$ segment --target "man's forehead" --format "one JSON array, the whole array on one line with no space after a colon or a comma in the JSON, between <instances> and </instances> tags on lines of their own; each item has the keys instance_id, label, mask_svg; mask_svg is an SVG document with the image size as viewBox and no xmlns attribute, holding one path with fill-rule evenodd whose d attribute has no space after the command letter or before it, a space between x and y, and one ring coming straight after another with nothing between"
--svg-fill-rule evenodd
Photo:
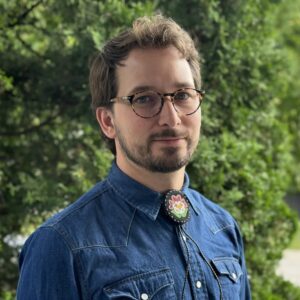
<instances>
[{"instance_id":1,"label":"man's forehead","mask_svg":"<svg viewBox=\"0 0 300 300\"><path fill-rule=\"evenodd\" d=\"M157 87L153 85L141 84L134 86L130 91L129 93L132 94L134 94L138 92L145 91L151 91L164 92L166 91L157 91ZM183 88L192 87L190 82L186 81L181 81L183 82L177 82L173 83L173 89L175 90Z\"/></svg>"},{"instance_id":2,"label":"man's forehead","mask_svg":"<svg viewBox=\"0 0 300 300\"><path fill-rule=\"evenodd\" d=\"M147 90L152 90L163 93L176 91L174 90L185 87L194 87L194 82L190 66L186 59L184 59L181 53L174 46L164 48L156 48L144 49L138 48L131 51L126 59L116 69L116 76L119 93L123 94L131 95L137 92Z\"/></svg>"},{"instance_id":3,"label":"man's forehead","mask_svg":"<svg viewBox=\"0 0 300 300\"><path fill-rule=\"evenodd\" d=\"M126 66L129 62L136 60L143 60L147 57L152 58L150 57L161 56L166 56L170 59L185 59L182 54L178 49L171 45L167 47L157 48L134 48L132 49L124 60L120 61L119 65L122 67L122 66Z\"/></svg>"}]
</instances>

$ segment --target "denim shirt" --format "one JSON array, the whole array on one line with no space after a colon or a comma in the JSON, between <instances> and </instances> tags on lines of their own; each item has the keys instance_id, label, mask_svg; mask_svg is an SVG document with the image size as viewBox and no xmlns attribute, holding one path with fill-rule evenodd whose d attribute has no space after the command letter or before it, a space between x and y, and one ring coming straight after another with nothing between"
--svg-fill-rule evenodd
<instances>
[{"instance_id":1,"label":"denim shirt","mask_svg":"<svg viewBox=\"0 0 300 300\"><path fill-rule=\"evenodd\" d=\"M172 223L161 210L163 195L144 186L129 177L114 164L106 180L99 183L74 203L48 220L29 237L22 250L20 257L20 275L17 293L17 300L112 299L169 299L212 299L220 300L251 299L245 264L241 234L235 221L229 213L190 188L187 173L182 190L188 198L191 205L189 221L181 226Z\"/></svg>"}]
</instances>

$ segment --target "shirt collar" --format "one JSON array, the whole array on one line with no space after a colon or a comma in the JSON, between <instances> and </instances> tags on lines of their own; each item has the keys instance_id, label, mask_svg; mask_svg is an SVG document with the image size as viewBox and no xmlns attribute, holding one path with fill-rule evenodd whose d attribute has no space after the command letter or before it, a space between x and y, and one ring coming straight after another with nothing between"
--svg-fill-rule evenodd
<instances>
[{"instance_id":1,"label":"shirt collar","mask_svg":"<svg viewBox=\"0 0 300 300\"><path fill-rule=\"evenodd\" d=\"M164 194L157 192L152 190L130 177L126 174L119 168L115 162L113 162L110 172L108 176L107 180L110 185L119 197L123 199L132 206L146 215L151 219L154 220L156 219L160 210L161 205L164 199ZM199 213L193 196L189 189L189 178L186 172L185 174L184 183L182 190L186 195L190 201L190 204L197 214Z\"/></svg>"}]
</instances>

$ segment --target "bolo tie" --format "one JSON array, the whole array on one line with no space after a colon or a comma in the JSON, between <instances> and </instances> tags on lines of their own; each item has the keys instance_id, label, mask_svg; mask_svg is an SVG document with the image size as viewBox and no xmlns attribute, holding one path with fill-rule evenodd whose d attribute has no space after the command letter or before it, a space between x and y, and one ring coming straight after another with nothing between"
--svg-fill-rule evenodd
<instances>
[{"instance_id":1,"label":"bolo tie","mask_svg":"<svg viewBox=\"0 0 300 300\"><path fill-rule=\"evenodd\" d=\"M166 193L163 205L164 211L167 216L171 221L177 225L177 229L182 239L186 253L187 257L186 263L186 267L184 281L181 295L181 299L184 299L184 292L189 271L190 263L190 254L186 240L182 237L186 236L191 240L198 250L200 254L212 272L218 284L219 289L220 293L220 300L224 299L223 298L223 294L221 284L219 280L218 276L215 271L211 264L198 245L194 239L184 230L183 225L189 221L190 217L190 205L188 197L180 190L170 190Z\"/></svg>"}]
</instances>

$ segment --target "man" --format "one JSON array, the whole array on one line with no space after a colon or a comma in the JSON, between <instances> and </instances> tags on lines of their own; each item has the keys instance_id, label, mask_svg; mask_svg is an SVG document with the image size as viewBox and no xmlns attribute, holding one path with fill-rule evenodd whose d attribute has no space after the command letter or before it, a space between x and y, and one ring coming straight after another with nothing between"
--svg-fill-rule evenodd
<instances>
[{"instance_id":1,"label":"man","mask_svg":"<svg viewBox=\"0 0 300 300\"><path fill-rule=\"evenodd\" d=\"M91 68L90 83L94 111L104 137L116 157L108 177L67 208L44 223L27 241L20 256L20 276L17 299L220 299L226 300L250 299L250 295L241 236L236 223L230 214L189 187L189 180L185 168L197 146L200 134L201 118L200 106L205 92L200 89L200 71L198 54L189 35L173 21L159 16L139 18L135 21L132 28L109 41L95 59Z\"/></svg>"}]
</instances>

